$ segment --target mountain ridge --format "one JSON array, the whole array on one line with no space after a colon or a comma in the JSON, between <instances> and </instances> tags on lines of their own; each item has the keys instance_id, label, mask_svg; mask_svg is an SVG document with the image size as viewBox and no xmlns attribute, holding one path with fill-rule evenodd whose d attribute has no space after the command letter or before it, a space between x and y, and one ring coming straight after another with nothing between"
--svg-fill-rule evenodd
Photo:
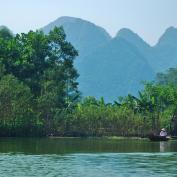
<instances>
[{"instance_id":1,"label":"mountain ridge","mask_svg":"<svg viewBox=\"0 0 177 177\"><path fill-rule=\"evenodd\" d=\"M111 36L109 35L105 29L92 23L88 21L83 20L79 18L69 17L65 16L59 18L53 22L49 23L49 24L42 28L44 32L44 33L48 34L47 33L56 26L63 26L66 34L67 34L67 40L71 42L76 49L80 51L78 52L82 55L86 55L96 48L97 47L101 45L101 44L109 41L110 39L111 41Z\"/></svg>"},{"instance_id":2,"label":"mountain ridge","mask_svg":"<svg viewBox=\"0 0 177 177\"><path fill-rule=\"evenodd\" d=\"M72 43L72 44L79 52L79 57L77 57L74 64L80 75L78 79L80 92L81 91L84 96L94 96L98 98L103 96L107 102L115 100L120 96L124 96L130 93L136 95L138 91L144 87L139 83L144 80L151 81L154 79L157 72L161 72L171 67L177 67L177 28L173 27L169 27L159 39L158 43L154 46L150 46L147 42L142 39L138 34L127 28L123 28L119 30L115 37L111 37L109 33L103 28L91 22L78 18L65 16L59 18L40 29L46 34L56 26L63 26L66 34L66 40Z\"/></svg>"},{"instance_id":3,"label":"mountain ridge","mask_svg":"<svg viewBox=\"0 0 177 177\"><path fill-rule=\"evenodd\" d=\"M139 34L128 28L123 27L120 29L118 31L115 36L111 36L109 32L104 28L100 26L95 24L96 23L91 22L88 20L77 17L67 16L62 16L60 17L59 17L53 21L42 27L41 29L43 29L45 33L45 27L48 26L54 26L52 27L56 26L54 24L59 21L61 22L65 22L66 20L71 22L78 21L83 21L91 24L96 26L97 27L102 28L102 30L106 32L109 36L109 37L113 38L117 37L118 33L123 30L126 29L130 31L135 34L148 45L152 47L156 46L158 43L160 39L167 31L171 29L176 29L177 31L177 27L171 26L164 30L164 33L162 33L161 37L160 35L158 41L155 43L157 44L151 45L139 35Z\"/></svg>"},{"instance_id":4,"label":"mountain ridge","mask_svg":"<svg viewBox=\"0 0 177 177\"><path fill-rule=\"evenodd\" d=\"M168 40L166 44L166 39L170 39L170 43L174 43L172 35L177 33L177 29L173 27L168 28L165 32L159 39L158 43L154 46L151 46L136 33L129 29L123 28L119 30L115 37L113 37L103 28L94 24L94 23L78 18L65 16L59 18L43 28L43 32L47 33L56 26L63 26L67 36L67 40L72 43L75 48L79 51L79 56L75 62L75 66L78 70L80 76L78 79L80 89L84 96L94 96L98 98L102 96L108 101L113 101L119 96L127 95L129 93L136 95L137 91L143 88L140 82L144 80L152 81L155 77L155 73L165 70L172 66L177 66L175 55L177 58L177 48L175 44L168 45ZM170 63L167 59L167 55L171 59ZM174 51L174 57L172 54Z\"/></svg>"}]
</instances>

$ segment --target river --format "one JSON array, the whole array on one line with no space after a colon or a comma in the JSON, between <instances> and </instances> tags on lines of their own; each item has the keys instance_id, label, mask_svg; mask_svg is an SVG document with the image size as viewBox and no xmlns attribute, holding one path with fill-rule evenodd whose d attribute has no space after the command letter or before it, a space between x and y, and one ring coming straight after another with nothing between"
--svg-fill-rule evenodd
<instances>
[{"instance_id":1,"label":"river","mask_svg":"<svg viewBox=\"0 0 177 177\"><path fill-rule=\"evenodd\" d=\"M128 139L117 139L95 138L90 138L86 139L82 138L0 138L0 176L7 177L26 177L30 176L43 177L106 177L130 177L128 176L139 177L145 176L168 177L177 176L177 141L171 140L167 142L152 142L146 139L142 140Z\"/></svg>"}]
</instances>

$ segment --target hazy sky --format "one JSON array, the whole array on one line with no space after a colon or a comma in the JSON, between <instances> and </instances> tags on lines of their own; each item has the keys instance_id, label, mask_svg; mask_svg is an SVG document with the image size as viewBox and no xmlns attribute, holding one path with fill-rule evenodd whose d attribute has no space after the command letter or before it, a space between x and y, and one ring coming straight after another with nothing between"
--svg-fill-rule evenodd
<instances>
[{"instance_id":1,"label":"hazy sky","mask_svg":"<svg viewBox=\"0 0 177 177\"><path fill-rule=\"evenodd\" d=\"M151 44L155 44L164 31L170 26L174 26L177 27L177 0L0 0L0 25L5 25L9 27L14 33L21 32L26 32L31 29L36 29L42 27L61 16L68 16L79 17L90 21L98 25L104 27L113 37L117 32L117 31L124 27L128 27L138 34L145 40Z\"/></svg>"}]
</instances>

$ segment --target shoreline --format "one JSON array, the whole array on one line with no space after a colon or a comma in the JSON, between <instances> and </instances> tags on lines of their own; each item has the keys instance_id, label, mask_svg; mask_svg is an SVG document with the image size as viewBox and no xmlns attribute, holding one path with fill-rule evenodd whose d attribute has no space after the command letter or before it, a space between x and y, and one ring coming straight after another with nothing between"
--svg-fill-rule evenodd
<instances>
[{"instance_id":1,"label":"shoreline","mask_svg":"<svg viewBox=\"0 0 177 177\"><path fill-rule=\"evenodd\" d=\"M146 137L139 137L131 136L133 137L118 136L109 136L95 137L97 136L93 137L74 137L70 136L72 137L62 136L49 136L46 138L53 139L101 139L116 140L130 139L135 140L140 140L149 139Z\"/></svg>"},{"instance_id":2,"label":"shoreline","mask_svg":"<svg viewBox=\"0 0 177 177\"><path fill-rule=\"evenodd\" d=\"M21 139L26 138L28 139L33 138L39 138L43 139L41 138L52 139L102 139L115 140L119 140L128 139L137 140L135 139L139 140L148 139L147 137L143 137L129 136L125 137L127 136L91 136L85 137L79 136L81 137L77 136L79 137L69 136L30 136L32 137L27 136L29 137L19 136L14 137L16 136L9 137L11 136L2 136L4 137L0 137L0 139L7 138L7 139L10 138L8 139L13 138L11 139L19 138L23 138Z\"/></svg>"}]
</instances>

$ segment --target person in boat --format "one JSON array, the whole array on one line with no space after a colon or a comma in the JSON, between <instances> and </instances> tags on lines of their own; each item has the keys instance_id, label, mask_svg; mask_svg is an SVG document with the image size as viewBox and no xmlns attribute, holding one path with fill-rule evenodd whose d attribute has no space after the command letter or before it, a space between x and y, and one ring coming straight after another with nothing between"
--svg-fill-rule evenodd
<instances>
[{"instance_id":1,"label":"person in boat","mask_svg":"<svg viewBox=\"0 0 177 177\"><path fill-rule=\"evenodd\" d=\"M166 132L165 128L162 128L160 132L160 136L165 137L167 136L167 132Z\"/></svg>"}]
</instances>

